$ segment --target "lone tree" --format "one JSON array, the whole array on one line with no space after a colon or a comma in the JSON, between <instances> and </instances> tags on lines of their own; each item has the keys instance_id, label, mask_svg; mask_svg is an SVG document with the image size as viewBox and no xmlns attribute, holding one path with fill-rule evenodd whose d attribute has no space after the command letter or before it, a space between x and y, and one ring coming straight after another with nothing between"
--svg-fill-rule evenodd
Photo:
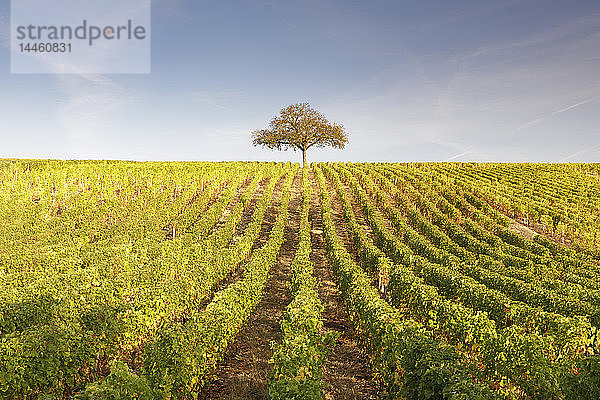
<instances>
[{"instance_id":1,"label":"lone tree","mask_svg":"<svg viewBox=\"0 0 600 400\"><path fill-rule=\"evenodd\" d=\"M252 132L253 146L264 146L272 149L285 150L289 148L302 151L303 165L306 165L306 151L313 146L321 147L330 146L343 149L348 140L347 135L342 125L329 122L322 113L311 108L308 103L298 103L283 108L278 115L271 120L268 129L256 130Z\"/></svg>"}]
</instances>

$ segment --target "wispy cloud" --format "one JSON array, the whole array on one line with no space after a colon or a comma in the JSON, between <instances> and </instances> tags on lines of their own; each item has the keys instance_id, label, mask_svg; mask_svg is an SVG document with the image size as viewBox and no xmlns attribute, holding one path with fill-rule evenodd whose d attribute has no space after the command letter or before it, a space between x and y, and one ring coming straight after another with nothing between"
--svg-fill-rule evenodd
<instances>
[{"instance_id":1,"label":"wispy cloud","mask_svg":"<svg viewBox=\"0 0 600 400\"><path fill-rule=\"evenodd\" d=\"M67 148L77 157L102 156L202 159L297 157L292 155L251 148L249 132L268 123L268 118L288 101L308 100L332 120L345 124L351 139L345 151L314 149L310 158L374 161L415 160L597 160L599 115L594 109L600 102L600 70L597 56L600 52L600 7L592 2L569 6L535 0L504 0L493 4L431 5L384 2L367 3L309 0L305 2L276 1L227 3L215 1L157 0L152 2L157 36L154 45L155 76L87 75L75 62L50 65L60 75L7 77L16 95L2 97L7 105L1 117L14 126L33 131L48 124L61 143L49 134L39 140L55 149ZM98 43L98 55L86 61L99 65L119 56L115 48ZM0 43L8 41L8 20L0 18ZM25 123L32 101L39 111L34 122ZM185 38L196 38L193 52Z\"/></svg>"},{"instance_id":2,"label":"wispy cloud","mask_svg":"<svg viewBox=\"0 0 600 400\"><path fill-rule=\"evenodd\" d=\"M446 162L458 159L464 156L473 153L470 151L466 151L462 152L442 160Z\"/></svg>"},{"instance_id":3,"label":"wispy cloud","mask_svg":"<svg viewBox=\"0 0 600 400\"><path fill-rule=\"evenodd\" d=\"M592 138L587 129L597 125L598 113L589 113L581 119L577 129L564 130L571 111L600 99L600 71L589 55L600 52L600 18L596 14L586 18L572 20L554 29L468 52L461 51L455 56L442 53L423 55L405 52L404 60L359 83L345 95L329 105L354 132L363 132L365 137L359 139L362 152L385 143L386 149L394 149L399 156L447 160L467 158L484 161L560 159L565 151L573 151L573 159L590 153L575 152L574 146L579 146ZM371 133L381 139L375 142L369 137ZM541 124L552 118L553 125Z\"/></svg>"},{"instance_id":4,"label":"wispy cloud","mask_svg":"<svg viewBox=\"0 0 600 400\"><path fill-rule=\"evenodd\" d=\"M563 162L567 162L578 158L583 155L591 153L600 150L600 143L597 144L589 147L587 147L583 148L559 160L559 161ZM599 157L595 157L596 162L598 158Z\"/></svg>"},{"instance_id":5,"label":"wispy cloud","mask_svg":"<svg viewBox=\"0 0 600 400\"><path fill-rule=\"evenodd\" d=\"M475 2L467 9L459 7L453 8L451 12L445 13L441 16L433 19L424 26L428 29L433 30L438 29L443 26L454 25L458 23L465 23L466 21L475 19L480 20L487 15L498 12L516 5L522 6L526 3L531 2L531 0L502 0L504 1L490 2Z\"/></svg>"},{"instance_id":6,"label":"wispy cloud","mask_svg":"<svg viewBox=\"0 0 600 400\"><path fill-rule=\"evenodd\" d=\"M58 90L64 94L65 100L58 105L57 112L57 120L66 133L69 150L75 154L85 154L90 157L89 151L99 150L99 145L112 127L107 122L111 113L132 101L132 96L128 95L125 89L119 85L112 79L102 75L84 74L61 74L56 76Z\"/></svg>"},{"instance_id":7,"label":"wispy cloud","mask_svg":"<svg viewBox=\"0 0 600 400\"><path fill-rule=\"evenodd\" d=\"M464 51L460 53L455 57L454 61L459 62L463 62L490 55L494 55L503 54L510 51L517 51L534 48L539 49L555 47L564 41L571 42L574 37L587 36L598 32L600 28L600 14L592 14L581 18L577 18L549 29L516 39L492 45L483 46L477 49L468 51Z\"/></svg>"},{"instance_id":8,"label":"wispy cloud","mask_svg":"<svg viewBox=\"0 0 600 400\"><path fill-rule=\"evenodd\" d=\"M98 66L102 66L120 56L124 50L125 42L114 41L110 43L97 42L94 46L94 52L92 56L85 59L75 57L62 59L47 57L42 54L38 55L40 61L44 62L52 73L51 77L54 79L60 98L56 101L55 118L66 136L67 154L75 154L79 157L96 157L101 156L105 142L114 135L114 131L119 129L118 120L115 116L119 110L136 101L138 97L134 95L115 79L105 74L89 73ZM144 7L144 2L136 4L129 1L120 4L119 8L112 10L113 19L117 21L119 16L127 15L131 16L142 15L149 10Z\"/></svg>"},{"instance_id":9,"label":"wispy cloud","mask_svg":"<svg viewBox=\"0 0 600 400\"><path fill-rule=\"evenodd\" d=\"M201 90L190 92L190 98L191 102L198 104L207 105L227 111L231 111L231 108L228 106L226 104L233 100L240 98L242 95L242 91Z\"/></svg>"},{"instance_id":10,"label":"wispy cloud","mask_svg":"<svg viewBox=\"0 0 600 400\"><path fill-rule=\"evenodd\" d=\"M513 133L523 130L538 123L548 119L554 116L573 109L580 106L593 102L600 99L600 94L592 97L552 112L544 116L535 119L518 126L518 127L514 129Z\"/></svg>"}]
</instances>

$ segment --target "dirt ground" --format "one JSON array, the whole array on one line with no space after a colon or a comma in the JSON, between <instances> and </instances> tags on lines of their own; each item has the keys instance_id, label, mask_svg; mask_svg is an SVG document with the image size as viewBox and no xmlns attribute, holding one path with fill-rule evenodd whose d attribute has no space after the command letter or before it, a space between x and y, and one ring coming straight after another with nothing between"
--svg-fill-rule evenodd
<instances>
[{"instance_id":1,"label":"dirt ground","mask_svg":"<svg viewBox=\"0 0 600 400\"><path fill-rule=\"evenodd\" d=\"M217 368L215 379L206 386L201 395L200 399L266 399L268 395L269 361L272 355L271 342L280 340L281 335L279 321L285 309L291 300L288 286L291 276L290 266L298 244L299 216L301 197L301 171L294 178L292 189L292 196L289 206L289 216L284 235L284 240L276 263L272 268L262 299L251 318L247 322L228 349L223 360ZM325 395L327 399L382 399L382 391L371 370L368 358L361 350L354 335L351 323L340 298L331 269L327 261L324 245L318 193L312 172L310 176L315 190L309 217L312 225L311 238L313 250L311 258L314 263L314 274L319 284L318 293L325 307L323 318L325 331L337 331L340 336L324 364L324 379L327 384ZM255 247L259 247L268 240L269 234L276 217L277 207L271 205L267 211L260 235ZM283 188L278 184L275 190L273 203L277 205Z\"/></svg>"}]
</instances>

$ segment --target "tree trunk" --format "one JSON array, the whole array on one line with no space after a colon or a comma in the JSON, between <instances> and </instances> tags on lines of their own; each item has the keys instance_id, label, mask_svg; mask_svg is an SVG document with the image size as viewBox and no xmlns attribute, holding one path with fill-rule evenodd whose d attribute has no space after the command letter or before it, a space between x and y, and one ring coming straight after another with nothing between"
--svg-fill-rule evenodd
<instances>
[{"instance_id":1,"label":"tree trunk","mask_svg":"<svg viewBox=\"0 0 600 400\"><path fill-rule=\"evenodd\" d=\"M303 167L306 166L306 150L303 149L302 151L303 161Z\"/></svg>"}]
</instances>

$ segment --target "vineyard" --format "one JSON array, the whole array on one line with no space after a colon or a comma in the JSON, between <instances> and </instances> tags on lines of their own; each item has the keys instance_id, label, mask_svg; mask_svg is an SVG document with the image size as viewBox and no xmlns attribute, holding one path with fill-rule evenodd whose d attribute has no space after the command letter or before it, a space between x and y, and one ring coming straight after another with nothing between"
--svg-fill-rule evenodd
<instances>
[{"instance_id":1,"label":"vineyard","mask_svg":"<svg viewBox=\"0 0 600 400\"><path fill-rule=\"evenodd\" d=\"M600 167L596 164L355 163L313 164L306 169L291 163L197 162L52 161L0 160L0 399L215 399L246 398L299 399L600 399Z\"/></svg>"}]
</instances>

